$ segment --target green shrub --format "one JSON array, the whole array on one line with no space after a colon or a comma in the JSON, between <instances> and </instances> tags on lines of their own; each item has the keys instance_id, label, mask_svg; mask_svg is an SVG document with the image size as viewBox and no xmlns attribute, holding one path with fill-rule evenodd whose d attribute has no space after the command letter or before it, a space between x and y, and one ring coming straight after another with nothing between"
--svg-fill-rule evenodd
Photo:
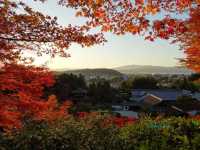
<instances>
[{"instance_id":1,"label":"green shrub","mask_svg":"<svg viewBox=\"0 0 200 150\"><path fill-rule=\"evenodd\" d=\"M173 117L157 120L147 117L138 121L139 122L129 125L120 128L114 125L110 125L102 126L104 118L103 116L93 116L82 120L73 118L63 121L63 120L55 122L49 125L42 123L30 123L24 127L21 131L16 132L13 134L0 134L0 150L196 150L200 149L200 122L189 119Z\"/></svg>"},{"instance_id":2,"label":"green shrub","mask_svg":"<svg viewBox=\"0 0 200 150\"><path fill-rule=\"evenodd\" d=\"M121 128L120 136L125 142L125 144L127 148L127 150L135 149L154 150L171 150L169 149L178 150L191 150L191 149L195 150L200 149L199 144L200 139L198 138L200 134L200 130L199 126L194 124L194 122L190 119L179 118L171 117L173 118L169 118L163 119L159 121L152 120L149 118L142 120L136 124L135 125L127 126L123 128Z\"/></svg>"}]
</instances>

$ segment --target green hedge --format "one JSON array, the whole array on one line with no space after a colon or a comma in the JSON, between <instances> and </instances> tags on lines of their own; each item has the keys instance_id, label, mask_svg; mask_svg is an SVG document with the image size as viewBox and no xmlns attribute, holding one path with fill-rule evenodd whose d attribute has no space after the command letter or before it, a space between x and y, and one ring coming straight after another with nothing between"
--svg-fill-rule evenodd
<instances>
[{"instance_id":1,"label":"green hedge","mask_svg":"<svg viewBox=\"0 0 200 150\"><path fill-rule=\"evenodd\" d=\"M146 118L142 119L136 123L119 128L114 125L110 125L102 127L103 117L94 117L83 120L76 120L72 118L65 121L58 121L49 125L42 123L30 123L20 131L16 132L13 134L1 134L0 139L0 150L200 150L200 123L191 119L179 118L174 117L162 119L158 121L154 120L150 118Z\"/></svg>"}]
</instances>

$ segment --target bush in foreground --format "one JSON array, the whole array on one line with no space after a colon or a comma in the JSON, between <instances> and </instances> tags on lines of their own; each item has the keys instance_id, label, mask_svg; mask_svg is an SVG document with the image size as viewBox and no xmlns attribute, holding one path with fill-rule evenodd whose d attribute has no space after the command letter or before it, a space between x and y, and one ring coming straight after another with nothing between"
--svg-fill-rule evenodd
<instances>
[{"instance_id":1,"label":"bush in foreground","mask_svg":"<svg viewBox=\"0 0 200 150\"><path fill-rule=\"evenodd\" d=\"M122 126L117 126L119 125L115 123L116 119L113 120L106 116L99 116L98 115L81 118L82 119L72 118L64 121L62 120L49 124L41 123L31 123L21 130L12 134L1 134L0 145L2 150L167 150L171 149L176 150L196 150L200 149L200 123L198 120L181 118L174 117L157 120L149 118L145 118L132 123L128 122Z\"/></svg>"}]
</instances>

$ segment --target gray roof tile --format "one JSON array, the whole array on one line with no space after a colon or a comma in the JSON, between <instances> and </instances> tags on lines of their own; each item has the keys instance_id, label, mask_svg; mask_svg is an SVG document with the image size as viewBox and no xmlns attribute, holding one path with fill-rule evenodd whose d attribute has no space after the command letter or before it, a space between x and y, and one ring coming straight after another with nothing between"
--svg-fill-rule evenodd
<instances>
[{"instance_id":1,"label":"gray roof tile","mask_svg":"<svg viewBox=\"0 0 200 150\"><path fill-rule=\"evenodd\" d=\"M174 101L179 97L184 95L184 94L183 90L166 89L134 89L132 93L133 97L137 98L142 97L145 95L150 94L154 95L160 98L164 101Z\"/></svg>"}]
</instances>

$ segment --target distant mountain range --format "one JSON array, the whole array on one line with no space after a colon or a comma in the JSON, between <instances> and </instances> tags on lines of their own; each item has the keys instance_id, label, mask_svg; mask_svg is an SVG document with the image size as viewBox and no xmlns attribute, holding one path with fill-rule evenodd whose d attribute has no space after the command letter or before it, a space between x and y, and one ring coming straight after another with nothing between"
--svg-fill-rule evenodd
<instances>
[{"instance_id":1,"label":"distant mountain range","mask_svg":"<svg viewBox=\"0 0 200 150\"><path fill-rule=\"evenodd\" d=\"M98 69L75 69L73 70L65 69L54 71L57 73L55 74L66 73L70 74L70 73L78 75L79 74L80 74L84 75L86 79L90 79L99 77L102 78L111 79L115 77L124 77L125 73L126 75L133 74L137 75L142 74L153 74L172 75L189 75L193 73L192 71L184 67L172 67L156 66L152 66L148 65L144 66L140 65L130 65L126 66L123 66L110 69L102 68Z\"/></svg>"},{"instance_id":2,"label":"distant mountain range","mask_svg":"<svg viewBox=\"0 0 200 150\"><path fill-rule=\"evenodd\" d=\"M111 69L107 69L103 68L101 69L84 69L70 70L62 71L64 70L60 71L56 71L57 74L62 73L72 74L71 73L76 75L83 74L81 75L85 76L86 79L100 78L111 79L115 77L123 77L123 74L118 71Z\"/></svg>"},{"instance_id":3,"label":"distant mountain range","mask_svg":"<svg viewBox=\"0 0 200 150\"><path fill-rule=\"evenodd\" d=\"M194 72L192 72L192 71L184 67L170 67L156 66L152 66L148 65L144 66L140 65L129 65L127 66L123 66L115 68L113 68L113 69L118 71L124 74L175 74L179 75L181 74L188 75Z\"/></svg>"}]
</instances>

